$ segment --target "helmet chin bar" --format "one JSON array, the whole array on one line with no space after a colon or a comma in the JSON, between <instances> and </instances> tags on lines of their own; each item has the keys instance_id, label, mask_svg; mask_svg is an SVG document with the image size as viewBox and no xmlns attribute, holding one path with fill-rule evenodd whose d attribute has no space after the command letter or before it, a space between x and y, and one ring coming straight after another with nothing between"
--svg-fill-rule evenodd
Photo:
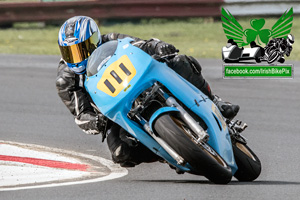
<instances>
[{"instance_id":1,"label":"helmet chin bar","mask_svg":"<svg viewBox=\"0 0 300 200\"><path fill-rule=\"evenodd\" d=\"M82 74L86 72L87 59L85 59L85 60L79 63L67 63L68 67L75 73L78 74Z\"/></svg>"}]
</instances>

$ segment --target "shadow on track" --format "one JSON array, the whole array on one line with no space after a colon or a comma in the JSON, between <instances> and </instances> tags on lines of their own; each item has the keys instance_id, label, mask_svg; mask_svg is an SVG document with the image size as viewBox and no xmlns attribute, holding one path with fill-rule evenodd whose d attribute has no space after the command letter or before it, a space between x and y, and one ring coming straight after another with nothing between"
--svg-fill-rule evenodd
<instances>
[{"instance_id":1,"label":"shadow on track","mask_svg":"<svg viewBox=\"0 0 300 200\"><path fill-rule=\"evenodd\" d=\"M228 185L300 185L300 182L292 181L286 181L262 180L250 182L240 182L236 180L232 180ZM189 184L213 184L213 183L207 180L135 180L138 182L144 182L163 183L172 183Z\"/></svg>"},{"instance_id":2,"label":"shadow on track","mask_svg":"<svg viewBox=\"0 0 300 200\"><path fill-rule=\"evenodd\" d=\"M229 184L236 185L300 185L300 182L292 181L281 181L269 180L271 181L267 180L258 180L260 181L246 182L233 181Z\"/></svg>"}]
</instances>

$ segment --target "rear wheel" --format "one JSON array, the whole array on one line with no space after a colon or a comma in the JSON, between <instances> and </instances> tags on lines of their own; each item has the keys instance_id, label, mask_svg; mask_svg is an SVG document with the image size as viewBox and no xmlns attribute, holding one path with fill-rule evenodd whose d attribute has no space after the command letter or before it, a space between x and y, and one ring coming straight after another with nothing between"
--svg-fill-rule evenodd
<instances>
[{"instance_id":1,"label":"rear wheel","mask_svg":"<svg viewBox=\"0 0 300 200\"><path fill-rule=\"evenodd\" d=\"M210 146L205 143L197 144L193 138L191 137L189 133L193 133L183 121L171 115L167 114L162 114L154 123L154 128L157 134L175 150L186 161L193 167L193 173L199 174L203 175L211 181L215 183L221 184L225 184L229 183L232 177L231 169L227 164Z\"/></svg>"},{"instance_id":2,"label":"rear wheel","mask_svg":"<svg viewBox=\"0 0 300 200\"><path fill-rule=\"evenodd\" d=\"M261 163L257 156L255 154L247 145L237 141L233 144L233 148L235 160L238 167L238 169L234 176L236 178L240 181L252 181L254 180L260 175L261 171Z\"/></svg>"}]
</instances>

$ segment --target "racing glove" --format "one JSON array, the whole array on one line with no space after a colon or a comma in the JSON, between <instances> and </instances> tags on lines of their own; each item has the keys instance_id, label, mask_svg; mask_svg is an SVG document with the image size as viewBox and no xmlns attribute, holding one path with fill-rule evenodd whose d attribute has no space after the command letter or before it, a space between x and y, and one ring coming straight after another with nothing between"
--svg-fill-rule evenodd
<instances>
[{"instance_id":1,"label":"racing glove","mask_svg":"<svg viewBox=\"0 0 300 200\"><path fill-rule=\"evenodd\" d=\"M156 46L155 50L155 54L159 55L160 56L164 56L173 54L177 52L178 52L180 51L176 49L174 45L170 44L160 41Z\"/></svg>"},{"instance_id":2,"label":"racing glove","mask_svg":"<svg viewBox=\"0 0 300 200\"><path fill-rule=\"evenodd\" d=\"M105 116L99 113L100 114L91 113L93 112L90 112L86 113L82 113L78 116L75 119L75 123L87 134L96 135L100 133L102 134L102 140L103 142L106 137L107 119Z\"/></svg>"}]
</instances>

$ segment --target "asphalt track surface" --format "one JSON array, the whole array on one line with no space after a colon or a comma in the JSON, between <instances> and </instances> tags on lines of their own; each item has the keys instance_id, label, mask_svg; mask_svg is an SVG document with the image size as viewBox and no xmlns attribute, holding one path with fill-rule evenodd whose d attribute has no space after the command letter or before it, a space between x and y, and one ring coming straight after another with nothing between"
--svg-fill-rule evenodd
<instances>
[{"instance_id":1,"label":"asphalt track surface","mask_svg":"<svg viewBox=\"0 0 300 200\"><path fill-rule=\"evenodd\" d=\"M55 187L1 192L0 199L20 199L24 200L41 199L46 200L61 199L74 199L78 200L89 199L107 199L111 200L128 199L184 199L188 200L195 199L299 199L300 191L300 175L299 171L300 159L299 152L300 130L300 96L299 92L300 80L300 62L287 61L294 64L294 79L254 79L226 80L222 79L222 60L206 60L200 60L203 67L203 74L210 84L213 91L224 99L240 105L241 109L237 118L246 122L249 126L244 135L248 140L249 146L256 152L262 163L262 173L256 181L242 183L233 178L232 182L227 185L215 185L209 182L203 177L186 174L178 175L165 164L158 163L148 164L142 164L129 170L128 175L118 179L101 182ZM110 155L106 143L101 143L101 137L85 135L75 124L72 117L57 95L55 86L56 68L60 57L54 56L28 56L0 55L0 140L42 145L48 147L63 149L110 159Z\"/></svg>"}]
</instances>

